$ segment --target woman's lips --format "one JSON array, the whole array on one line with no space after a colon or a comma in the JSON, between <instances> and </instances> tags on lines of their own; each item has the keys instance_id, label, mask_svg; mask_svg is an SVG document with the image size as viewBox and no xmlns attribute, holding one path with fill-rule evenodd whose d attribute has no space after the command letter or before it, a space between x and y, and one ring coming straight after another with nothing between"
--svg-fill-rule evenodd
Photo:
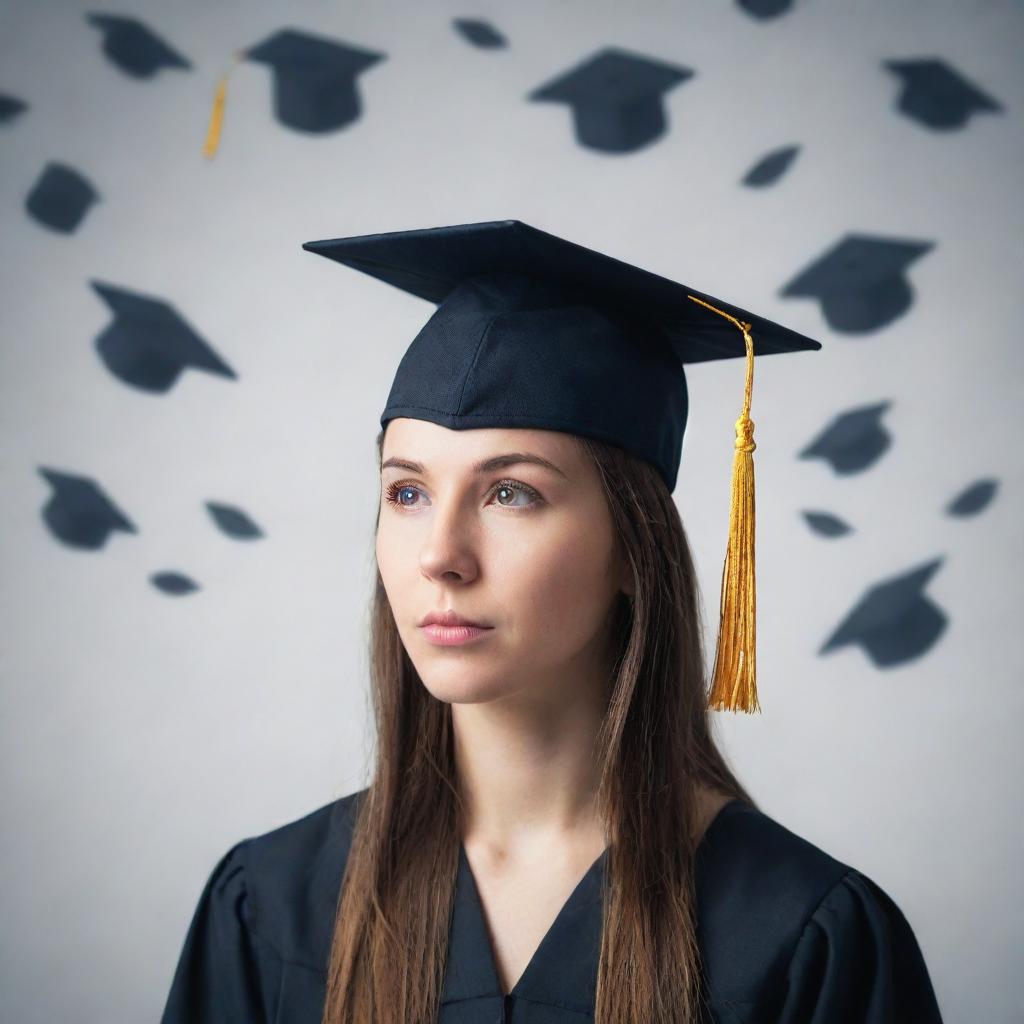
<instances>
[{"instance_id":1,"label":"woman's lips","mask_svg":"<svg viewBox=\"0 0 1024 1024\"><path fill-rule=\"evenodd\" d=\"M456 626L447 626L435 623L431 623L420 628L431 643L442 646L454 646L469 643L490 632L493 627L485 627L464 625Z\"/></svg>"}]
</instances>

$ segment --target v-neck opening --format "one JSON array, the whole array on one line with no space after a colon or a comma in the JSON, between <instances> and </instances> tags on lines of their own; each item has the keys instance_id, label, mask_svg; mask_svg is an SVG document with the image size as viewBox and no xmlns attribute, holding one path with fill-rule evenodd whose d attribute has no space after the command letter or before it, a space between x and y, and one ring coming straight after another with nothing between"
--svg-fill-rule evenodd
<instances>
[{"instance_id":1,"label":"v-neck opening","mask_svg":"<svg viewBox=\"0 0 1024 1024\"><path fill-rule=\"evenodd\" d=\"M554 934L580 898L581 891L598 868L605 860L611 848L606 846L579 880L561 906L536 947L519 977L506 993L500 979L491 930L476 881L464 844L459 842L460 856L464 861L467 874L473 888L477 909L484 925L487 942L486 952L495 988L504 1000L510 997L525 997L524 989L529 986L532 976L538 972L542 957ZM698 843L698 850L702 847L713 830L735 805L745 806L745 802L738 798L732 798L721 806L705 829Z\"/></svg>"},{"instance_id":2,"label":"v-neck opening","mask_svg":"<svg viewBox=\"0 0 1024 1024\"><path fill-rule=\"evenodd\" d=\"M529 982L531 971L540 960L541 956L556 929L579 898L579 894L585 884L607 856L611 846L606 846L581 877L560 907L513 986L506 993L500 977L490 925L487 919L480 893L464 844L460 842L460 856L464 859L468 875L471 880L478 907L487 930L488 946L487 951L495 985L503 998L523 996L522 988Z\"/></svg>"}]
</instances>

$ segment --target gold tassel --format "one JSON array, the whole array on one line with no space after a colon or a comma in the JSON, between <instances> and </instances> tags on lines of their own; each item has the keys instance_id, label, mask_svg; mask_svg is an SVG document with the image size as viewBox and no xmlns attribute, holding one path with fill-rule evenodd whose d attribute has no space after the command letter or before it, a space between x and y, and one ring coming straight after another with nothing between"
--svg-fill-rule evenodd
<instances>
[{"instance_id":1,"label":"gold tassel","mask_svg":"<svg viewBox=\"0 0 1024 1024\"><path fill-rule=\"evenodd\" d=\"M732 475L728 548L723 568L719 626L715 664L707 706L711 709L751 712L760 712L756 686L755 499L753 453L756 447L753 437L754 424L749 415L751 402L754 354L750 323L742 322L693 295L687 295L690 299L728 319L743 332L746 348L746 374L743 408L735 424L736 439Z\"/></svg>"},{"instance_id":2,"label":"gold tassel","mask_svg":"<svg viewBox=\"0 0 1024 1024\"><path fill-rule=\"evenodd\" d=\"M237 62L245 55L241 52L237 52L231 65L221 78L218 84L211 113L203 154L208 158L212 158L215 154L219 145L220 137L222 131L228 79Z\"/></svg>"}]
</instances>

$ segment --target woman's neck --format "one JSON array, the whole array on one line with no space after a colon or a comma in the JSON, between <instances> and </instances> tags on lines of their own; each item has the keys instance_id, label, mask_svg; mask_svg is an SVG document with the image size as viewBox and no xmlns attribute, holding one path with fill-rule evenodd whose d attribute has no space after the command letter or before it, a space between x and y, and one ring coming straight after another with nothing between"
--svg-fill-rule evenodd
<instances>
[{"instance_id":1,"label":"woman's neck","mask_svg":"<svg viewBox=\"0 0 1024 1024\"><path fill-rule=\"evenodd\" d=\"M597 808L598 783L595 744L603 710L595 702L583 700L558 705L525 700L452 705L456 768L465 809L464 837L482 841L492 848L513 852L576 836L592 837L597 830L603 831Z\"/></svg>"}]
</instances>

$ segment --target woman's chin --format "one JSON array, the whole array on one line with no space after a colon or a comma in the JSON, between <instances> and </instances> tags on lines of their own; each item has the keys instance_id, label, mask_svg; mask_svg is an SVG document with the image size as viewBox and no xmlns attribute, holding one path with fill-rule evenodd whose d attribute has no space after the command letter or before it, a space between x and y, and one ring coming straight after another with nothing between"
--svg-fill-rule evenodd
<instances>
[{"instance_id":1,"label":"woman's chin","mask_svg":"<svg viewBox=\"0 0 1024 1024\"><path fill-rule=\"evenodd\" d=\"M512 691L506 682L484 678L477 674L437 673L420 674L425 687L436 700L451 704L471 704L484 703L508 696Z\"/></svg>"}]
</instances>

